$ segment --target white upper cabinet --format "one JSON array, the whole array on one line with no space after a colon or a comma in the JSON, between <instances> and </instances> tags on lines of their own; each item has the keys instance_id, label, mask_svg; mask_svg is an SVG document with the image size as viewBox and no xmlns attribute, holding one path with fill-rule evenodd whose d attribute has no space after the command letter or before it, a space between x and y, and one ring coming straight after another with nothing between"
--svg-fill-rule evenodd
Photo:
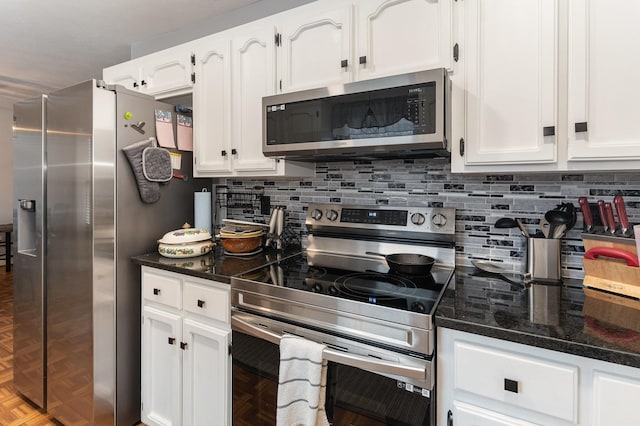
<instances>
[{"instance_id":1,"label":"white upper cabinet","mask_svg":"<svg viewBox=\"0 0 640 426\"><path fill-rule=\"evenodd\" d=\"M576 171L637 169L637 161L640 157L640 129L635 122L640 114L640 105L635 101L640 95L640 86L635 83L640 57L636 53L635 41L640 35L637 19L640 14L640 3L629 0L608 1L602 0L523 0L516 2L505 0L467 0L454 3L455 44L459 44L459 61L453 63L452 120L452 172Z\"/></svg>"},{"instance_id":2,"label":"white upper cabinet","mask_svg":"<svg viewBox=\"0 0 640 426\"><path fill-rule=\"evenodd\" d=\"M192 85L192 62L190 45L186 44L161 51L117 65L107 68L103 70L103 79L109 84L119 84L129 89L152 95L159 99L190 92Z\"/></svg>"},{"instance_id":3,"label":"white upper cabinet","mask_svg":"<svg viewBox=\"0 0 640 426\"><path fill-rule=\"evenodd\" d=\"M353 7L349 4L329 9L322 3L320 7L313 5L303 8L303 13L297 13L284 18L278 27L279 31L278 40L280 47L280 91L288 92L349 82L353 80L354 70L356 66L353 61L352 36L352 13Z\"/></svg>"},{"instance_id":4,"label":"white upper cabinet","mask_svg":"<svg viewBox=\"0 0 640 426\"><path fill-rule=\"evenodd\" d=\"M192 86L192 68L191 49L185 45L180 46L165 50L146 56L142 64L142 74L144 82L141 86L141 92L153 95L157 98L163 98L163 95L170 96L189 92Z\"/></svg>"},{"instance_id":5,"label":"white upper cabinet","mask_svg":"<svg viewBox=\"0 0 640 426\"><path fill-rule=\"evenodd\" d=\"M618 159L631 160L640 158L640 127L637 122L640 115L640 86L637 81L640 62L637 45L640 34L638 19L640 15L640 2L629 0L608 1L604 0L570 0L568 6L569 29L568 52L569 57L568 64L568 160Z\"/></svg>"},{"instance_id":6,"label":"white upper cabinet","mask_svg":"<svg viewBox=\"0 0 640 426\"><path fill-rule=\"evenodd\" d=\"M558 112L556 107L557 87L557 33L558 9L556 1L523 0L515 2L508 0L464 0L464 14L460 15L462 62L455 67L456 87L461 95L454 100L453 117L464 117L464 122L454 130L453 140L463 146L451 155L463 156L465 164L496 164L555 163L557 159Z\"/></svg>"},{"instance_id":7,"label":"white upper cabinet","mask_svg":"<svg viewBox=\"0 0 640 426\"><path fill-rule=\"evenodd\" d=\"M311 176L315 167L311 164L301 164L265 157L262 153L262 97L275 93L275 31L273 26L263 25L245 25L242 33L226 32L200 39L193 43L195 81L193 89L194 138L194 177L230 177L235 176L290 177Z\"/></svg>"},{"instance_id":8,"label":"white upper cabinet","mask_svg":"<svg viewBox=\"0 0 640 426\"><path fill-rule=\"evenodd\" d=\"M358 0L356 4L357 12L357 80L365 79L435 68L449 68L451 63L451 0Z\"/></svg>"},{"instance_id":9,"label":"white upper cabinet","mask_svg":"<svg viewBox=\"0 0 640 426\"><path fill-rule=\"evenodd\" d=\"M140 84L142 79L141 72L141 65L142 59L135 59L103 69L103 80L109 84L117 84L131 90L139 90Z\"/></svg>"},{"instance_id":10,"label":"white upper cabinet","mask_svg":"<svg viewBox=\"0 0 640 426\"><path fill-rule=\"evenodd\" d=\"M227 174L232 171L231 158L231 59L230 40L225 37L209 37L199 41L194 47L194 69L197 76L193 92L193 109L194 129L194 173L195 177L218 173Z\"/></svg>"},{"instance_id":11,"label":"white upper cabinet","mask_svg":"<svg viewBox=\"0 0 640 426\"><path fill-rule=\"evenodd\" d=\"M231 153L234 161L234 169L238 171L256 171L260 170L272 172L276 170L277 164L275 159L262 156L262 97L275 94L275 28L270 26L256 28L247 35L237 36L232 40L232 68L233 72L232 85L232 135L234 146Z\"/></svg>"},{"instance_id":12,"label":"white upper cabinet","mask_svg":"<svg viewBox=\"0 0 640 426\"><path fill-rule=\"evenodd\" d=\"M278 26L281 44L279 51L279 92L288 92L429 69L442 67L449 68L451 63L451 0L359 0L352 2L327 0L304 6L285 14L279 20Z\"/></svg>"}]
</instances>

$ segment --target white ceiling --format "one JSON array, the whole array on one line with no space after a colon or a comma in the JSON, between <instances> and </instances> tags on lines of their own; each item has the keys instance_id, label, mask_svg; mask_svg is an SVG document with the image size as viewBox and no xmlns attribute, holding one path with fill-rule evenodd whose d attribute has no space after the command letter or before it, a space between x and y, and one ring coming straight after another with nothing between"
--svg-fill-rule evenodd
<instances>
[{"instance_id":1,"label":"white ceiling","mask_svg":"<svg viewBox=\"0 0 640 426\"><path fill-rule=\"evenodd\" d=\"M130 59L131 45L211 19L262 0L25 0L2 0L0 16L0 108L12 109L13 103L92 78L100 78L104 68Z\"/></svg>"}]
</instances>

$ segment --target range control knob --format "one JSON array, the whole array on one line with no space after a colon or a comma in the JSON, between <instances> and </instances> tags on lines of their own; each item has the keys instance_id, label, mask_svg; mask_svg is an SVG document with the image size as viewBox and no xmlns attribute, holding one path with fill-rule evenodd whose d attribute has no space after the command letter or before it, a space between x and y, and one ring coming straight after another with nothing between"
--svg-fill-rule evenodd
<instances>
[{"instance_id":1,"label":"range control knob","mask_svg":"<svg viewBox=\"0 0 640 426\"><path fill-rule=\"evenodd\" d=\"M425 306L420 302L414 302L411 306L411 310L415 312L424 313L426 312Z\"/></svg>"},{"instance_id":2,"label":"range control knob","mask_svg":"<svg viewBox=\"0 0 640 426\"><path fill-rule=\"evenodd\" d=\"M322 288L320 284L317 283L313 285L311 289L312 291L313 292L318 293L322 292Z\"/></svg>"},{"instance_id":3,"label":"range control knob","mask_svg":"<svg viewBox=\"0 0 640 426\"><path fill-rule=\"evenodd\" d=\"M339 290L334 286L330 286L328 289L329 294L334 296L338 294L339 292Z\"/></svg>"},{"instance_id":4,"label":"range control knob","mask_svg":"<svg viewBox=\"0 0 640 426\"><path fill-rule=\"evenodd\" d=\"M313 218L315 220L320 220L323 216L323 215L322 211L318 209L314 209L311 213L311 218Z\"/></svg>"},{"instance_id":5,"label":"range control knob","mask_svg":"<svg viewBox=\"0 0 640 426\"><path fill-rule=\"evenodd\" d=\"M326 215L328 220L331 221L335 221L338 217L338 212L335 210L331 209L327 211Z\"/></svg>"},{"instance_id":6,"label":"range control knob","mask_svg":"<svg viewBox=\"0 0 640 426\"><path fill-rule=\"evenodd\" d=\"M445 226L447 222L447 218L442 214L440 213L436 213L432 218L432 224L438 227L442 227Z\"/></svg>"},{"instance_id":7,"label":"range control knob","mask_svg":"<svg viewBox=\"0 0 640 426\"><path fill-rule=\"evenodd\" d=\"M425 221L426 220L424 215L420 213L413 213L411 217L411 222L415 225L423 225Z\"/></svg>"}]
</instances>

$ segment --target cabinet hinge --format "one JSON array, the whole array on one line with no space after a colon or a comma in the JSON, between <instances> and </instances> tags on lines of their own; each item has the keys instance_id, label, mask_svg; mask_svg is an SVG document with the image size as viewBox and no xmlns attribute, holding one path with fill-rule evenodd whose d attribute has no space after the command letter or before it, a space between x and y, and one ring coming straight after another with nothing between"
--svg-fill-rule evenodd
<instances>
[{"instance_id":1,"label":"cabinet hinge","mask_svg":"<svg viewBox=\"0 0 640 426\"><path fill-rule=\"evenodd\" d=\"M275 45L279 47L281 44L281 33L276 33L275 36Z\"/></svg>"},{"instance_id":2,"label":"cabinet hinge","mask_svg":"<svg viewBox=\"0 0 640 426\"><path fill-rule=\"evenodd\" d=\"M459 153L462 158L464 156L465 148L465 142L463 138L460 139L459 148Z\"/></svg>"},{"instance_id":3,"label":"cabinet hinge","mask_svg":"<svg viewBox=\"0 0 640 426\"><path fill-rule=\"evenodd\" d=\"M231 357L232 353L232 346L233 345L229 344L228 349L228 353Z\"/></svg>"},{"instance_id":4,"label":"cabinet hinge","mask_svg":"<svg viewBox=\"0 0 640 426\"><path fill-rule=\"evenodd\" d=\"M196 64L195 58L195 54L191 54L191 64L194 65Z\"/></svg>"},{"instance_id":5,"label":"cabinet hinge","mask_svg":"<svg viewBox=\"0 0 640 426\"><path fill-rule=\"evenodd\" d=\"M193 84L195 84L196 80L195 72L194 72L192 73L191 74L191 80Z\"/></svg>"}]
</instances>

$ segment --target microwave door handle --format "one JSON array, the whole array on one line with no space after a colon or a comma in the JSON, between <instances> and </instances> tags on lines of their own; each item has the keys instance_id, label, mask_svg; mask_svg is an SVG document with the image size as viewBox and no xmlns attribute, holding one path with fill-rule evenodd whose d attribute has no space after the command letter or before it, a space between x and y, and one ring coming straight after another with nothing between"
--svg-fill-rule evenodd
<instances>
[{"instance_id":1,"label":"microwave door handle","mask_svg":"<svg viewBox=\"0 0 640 426\"><path fill-rule=\"evenodd\" d=\"M409 366L398 364L397 362L389 361L371 357L366 357L332 349L326 348L323 352L323 358L336 363L362 369L374 373L389 374L414 379L426 380L427 376L426 366ZM254 325L233 315L231 321L232 329L244 332L249 335L271 343L279 345L282 335L278 334L259 326Z\"/></svg>"}]
</instances>

